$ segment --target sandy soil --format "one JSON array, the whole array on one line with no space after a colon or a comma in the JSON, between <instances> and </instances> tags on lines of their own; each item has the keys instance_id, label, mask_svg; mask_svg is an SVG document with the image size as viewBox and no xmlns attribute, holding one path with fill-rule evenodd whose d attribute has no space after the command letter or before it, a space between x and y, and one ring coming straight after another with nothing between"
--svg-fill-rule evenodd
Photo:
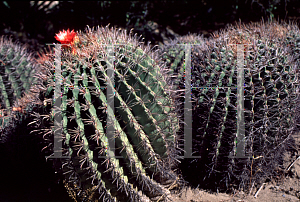
<instances>
[{"instance_id":1,"label":"sandy soil","mask_svg":"<svg viewBox=\"0 0 300 202\"><path fill-rule=\"evenodd\" d=\"M300 200L300 137L300 133L293 135L296 141L298 146L298 155L292 159L285 159L285 164L286 170L285 175L280 179L259 185L256 185L257 188L253 188L250 193L247 194L241 191L238 191L234 194L230 195L222 193L210 193L206 191L198 189L192 189L188 187L182 190L181 194L173 195L171 199L175 202L299 202Z\"/></svg>"}]
</instances>

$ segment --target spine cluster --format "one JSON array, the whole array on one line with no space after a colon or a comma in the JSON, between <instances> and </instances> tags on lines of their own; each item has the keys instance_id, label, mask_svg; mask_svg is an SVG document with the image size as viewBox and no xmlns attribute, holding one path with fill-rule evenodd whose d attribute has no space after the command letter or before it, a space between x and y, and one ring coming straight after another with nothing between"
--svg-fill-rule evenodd
<instances>
[{"instance_id":1,"label":"spine cluster","mask_svg":"<svg viewBox=\"0 0 300 202\"><path fill-rule=\"evenodd\" d=\"M40 81L36 75L40 70L40 66L34 62L32 54L27 51L25 47L15 43L12 40L2 36L0 39L0 142L7 142L15 127L29 116L29 112L33 109L33 102L38 104L38 88Z\"/></svg>"},{"instance_id":2,"label":"spine cluster","mask_svg":"<svg viewBox=\"0 0 300 202\"><path fill-rule=\"evenodd\" d=\"M180 37L156 51L148 45L144 45L139 38L125 31L107 27L87 28L84 32L62 31L54 37L64 45L41 55L36 61L25 48L4 37L0 38L0 143L6 142L11 137L18 126L30 125L24 133L36 134L46 146L41 150L53 159L54 170L60 174L70 197L77 201L170 201L170 190L182 187L183 181L177 170L178 165L186 181L193 185L212 190L227 190L233 188L246 188L278 174L282 170L284 153L296 147L292 135L299 127L299 90L300 32L298 27L292 24L274 23L255 23L247 25L238 24L216 33L209 40L194 34ZM180 165L178 159L182 149L180 143L185 138L183 121L186 103L184 92L187 87L191 88L192 104L192 122L193 155L198 158L183 159ZM185 86L186 50L184 44L191 45L191 86ZM243 147L243 154L238 154L238 147L242 141ZM60 154L64 158L55 158Z\"/></svg>"},{"instance_id":3,"label":"spine cluster","mask_svg":"<svg viewBox=\"0 0 300 202\"><path fill-rule=\"evenodd\" d=\"M62 120L59 134L62 138L64 147L63 154L72 158L56 162L56 169L65 175L69 187L79 187L78 195L81 200L85 199L85 190L95 188L92 199L106 199L112 201L140 201L142 197L147 197L152 200L156 198L167 199L169 191L168 187L179 183L177 174L173 171L177 156L176 133L179 127L175 110L174 97L166 77L166 69L162 64L158 56L151 48L140 43L137 38L129 35L124 31L107 28L88 29L83 33L77 33L81 44L68 49L63 49L61 56L61 70L62 74L61 91L61 114ZM41 65L48 70L47 85L45 93L46 109L54 109L56 105L53 101L54 91L56 87L55 78L55 54L49 54L48 59L43 59ZM50 112L44 115L51 121L46 125L52 125L45 134L52 142L55 134L54 122L56 115ZM53 145L48 148L54 152ZM107 135L112 132L112 136Z\"/></svg>"},{"instance_id":4,"label":"spine cluster","mask_svg":"<svg viewBox=\"0 0 300 202\"><path fill-rule=\"evenodd\" d=\"M177 88L185 90L184 75L185 60L184 46L178 46L174 44L191 44L192 49L191 56L191 70L193 121L193 155L201 158L184 160L181 167L187 180L196 186L217 190L227 190L231 184L246 188L252 181L260 182L271 176L276 175L276 170L283 164L283 153L293 147L293 141L291 135L297 128L298 95L299 91L298 76L299 54L294 50L298 49L296 34L299 38L299 29L291 24L261 23L257 24L232 26L221 32L215 33L213 38L205 39L196 35L190 35L179 38L163 48L164 59L178 76ZM243 158L234 158L237 153L237 148L240 141L237 137L240 133L244 134L244 149ZM241 77L238 67L238 57L242 62L243 69ZM239 92L239 83L240 79L244 79L242 86L243 90ZM242 55L237 51L238 44L242 44ZM188 174L197 172L197 176ZM239 109L243 105L243 110Z\"/></svg>"}]
</instances>

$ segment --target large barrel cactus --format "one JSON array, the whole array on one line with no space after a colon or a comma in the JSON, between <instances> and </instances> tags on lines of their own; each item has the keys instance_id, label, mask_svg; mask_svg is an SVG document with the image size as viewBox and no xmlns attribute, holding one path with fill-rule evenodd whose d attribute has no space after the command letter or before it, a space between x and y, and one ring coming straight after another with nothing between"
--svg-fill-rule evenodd
<instances>
[{"instance_id":1,"label":"large barrel cactus","mask_svg":"<svg viewBox=\"0 0 300 202\"><path fill-rule=\"evenodd\" d=\"M154 50L140 42L136 36L129 35L123 30L119 30L99 27L95 29L87 28L86 32L63 32L55 37L64 44L68 43L70 47L64 45L61 50L56 48L54 53L49 53L40 58L39 62L48 73L39 75L44 79L46 89L43 96L45 106L42 113L35 113L36 118L34 122L38 127L37 131L50 141L47 150L51 156L58 152L71 158L55 158L54 165L56 171L63 174L65 185L71 195L75 200L86 201L95 201L99 200L112 201L132 201L167 200L171 189L180 185L180 179L175 171L177 154L176 133L179 127L177 116L175 112L174 95L163 63ZM55 145L55 137L60 137L63 150L57 151ZM61 90L61 96L57 97L54 95ZM61 121L57 122L60 116ZM61 75L57 72L61 70ZM62 81L57 84L57 80Z\"/></svg>"},{"instance_id":2,"label":"large barrel cactus","mask_svg":"<svg viewBox=\"0 0 300 202\"><path fill-rule=\"evenodd\" d=\"M292 135L297 126L298 94L299 89L298 78L299 53L298 46L299 30L294 24L264 23L231 26L221 32L215 33L211 39L205 39L201 36L191 35L181 37L162 47L163 58L169 64L169 68L177 75L177 89L185 89L185 44L191 44L191 57L192 121L193 154L194 158L184 159L180 167L186 180L193 185L208 189L225 191L231 188L249 188L254 184L259 186L266 179L276 175L283 170L283 156L284 152L294 147ZM240 143L244 146L242 155L237 156L237 149ZM242 132L245 139L239 139ZM184 102L182 96L179 101ZM241 65L243 69L236 68ZM183 113L183 103L181 107Z\"/></svg>"},{"instance_id":3,"label":"large barrel cactus","mask_svg":"<svg viewBox=\"0 0 300 202\"><path fill-rule=\"evenodd\" d=\"M17 43L12 42L12 39L2 36L0 40L0 142L3 143L7 141L10 137L17 125L22 123L27 118L34 107L33 103L38 104L39 89L36 87L40 82L36 75L41 69L38 64L34 62L32 54L23 46Z\"/></svg>"}]
</instances>

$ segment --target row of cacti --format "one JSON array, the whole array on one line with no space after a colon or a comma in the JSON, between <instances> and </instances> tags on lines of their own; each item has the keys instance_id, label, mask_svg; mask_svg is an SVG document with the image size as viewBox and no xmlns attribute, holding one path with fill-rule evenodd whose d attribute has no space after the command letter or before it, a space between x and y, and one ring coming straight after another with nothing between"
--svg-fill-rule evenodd
<instances>
[{"instance_id":1,"label":"row of cacti","mask_svg":"<svg viewBox=\"0 0 300 202\"><path fill-rule=\"evenodd\" d=\"M2 134L0 138L9 137L9 128L17 125L16 112L23 119L30 117L30 124L37 128L31 132L42 136L47 145L44 149L51 157L58 152L71 158L54 158L54 167L57 172L62 174L68 190L74 200L87 201L105 200L110 201L131 201L168 200L171 188L182 186L182 180L176 169L178 165L177 160L180 150L179 139L184 137L182 133L184 124L179 121L183 118L185 98L181 95L185 87L185 48L176 44L191 44L191 70L193 122L193 155L202 157L195 159L184 159L180 165L185 180L199 187L225 190L232 187L233 182L244 189L252 181L257 183L272 175L274 170L282 163L282 154L292 142L290 135L295 129L297 124L298 74L300 39L299 30L295 25L263 23L243 27L239 25L216 34L211 40L195 35L181 37L161 47L159 52L141 43L136 36L128 35L125 31L106 28L87 29L86 32L62 32L55 37L63 44L61 53L56 49L44 54L35 62L26 55L25 50L12 46L12 42L2 39L1 46L1 110L6 112L0 117ZM228 157L236 154L236 138L238 130L237 117L237 107L244 105L245 155L253 157L242 159ZM237 97L239 73L236 69L238 55L235 43L248 44L246 50L251 51L244 59L244 103ZM54 144L59 136L63 150L57 152ZM26 83L26 77L30 77L34 80ZM57 97L57 90L62 94ZM57 71L59 66L62 74Z\"/></svg>"},{"instance_id":2,"label":"row of cacti","mask_svg":"<svg viewBox=\"0 0 300 202\"><path fill-rule=\"evenodd\" d=\"M61 81L57 72L56 53L52 51L40 57L36 62L42 71L34 72L31 76L41 81L33 86L39 90L40 102L34 104L43 103L38 111L24 113L34 119L30 124L37 128L32 133L42 136L49 145L42 149L51 155L57 152L53 143L58 130L62 141L63 148L62 153L71 159L55 159L54 167L58 173L62 174L68 187L73 187L76 193L76 200L86 200L93 201L103 198L103 200L114 201L166 200L169 196L169 189L180 184L179 178L173 170L176 165L177 148L176 141L176 133L179 127L177 117L174 108L172 91L168 90L169 86L168 80L165 76L167 70L151 47L141 43L137 37L128 36L126 31L111 29L107 28L87 29L86 33L62 32L55 37L64 44L60 56L61 70ZM54 123L60 114L52 110L58 107L61 114L61 123ZM53 97L58 87L62 94L58 97ZM60 98L61 105L56 106ZM88 195L86 190L92 190ZM110 129L111 137L107 134ZM111 73L115 73L112 80ZM108 143L115 142L115 146ZM111 95L107 94L110 89Z\"/></svg>"}]
</instances>

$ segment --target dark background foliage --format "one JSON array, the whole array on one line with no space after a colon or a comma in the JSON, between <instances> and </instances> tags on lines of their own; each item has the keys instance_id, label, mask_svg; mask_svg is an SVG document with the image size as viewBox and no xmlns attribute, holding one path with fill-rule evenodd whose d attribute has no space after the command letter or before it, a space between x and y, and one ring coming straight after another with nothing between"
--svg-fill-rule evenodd
<instances>
[{"instance_id":1,"label":"dark background foliage","mask_svg":"<svg viewBox=\"0 0 300 202\"><path fill-rule=\"evenodd\" d=\"M110 23L111 26L129 29L134 28L135 33L142 34L146 41L151 41L154 45L179 35L184 35L190 33L204 34L204 36L209 36L212 32L223 28L228 24L234 23L236 21L249 22L272 18L286 20L294 20L300 22L300 0L244 0L200 0L186 1L154 0L152 1L2 1L0 4L0 35L12 35L14 39L18 39L20 42L25 43L33 50L40 50L44 48L46 43L51 43L55 42L54 35L63 29L84 30L87 24L91 27L100 25L105 26Z\"/></svg>"},{"instance_id":2,"label":"dark background foliage","mask_svg":"<svg viewBox=\"0 0 300 202\"><path fill-rule=\"evenodd\" d=\"M110 25L129 30L133 28L135 33L143 35L146 42L150 41L154 44L162 43L179 35L184 35L190 33L197 33L209 37L211 33L237 21L247 22L265 20L272 18L282 20L293 20L300 23L300 0L294 0L202 0L186 1L155 0L151 1L0 1L0 35L7 35L27 46L33 52L41 51L46 47L45 43L56 43L55 34L64 29L84 30L87 24L91 27L100 25L105 26L110 23ZM45 161L36 140L30 139L25 136L20 137L15 136L14 141L17 146L5 145L0 147L1 157L0 184L0 201L66 201L71 200L64 189L59 177L54 174L50 163Z\"/></svg>"}]
</instances>

